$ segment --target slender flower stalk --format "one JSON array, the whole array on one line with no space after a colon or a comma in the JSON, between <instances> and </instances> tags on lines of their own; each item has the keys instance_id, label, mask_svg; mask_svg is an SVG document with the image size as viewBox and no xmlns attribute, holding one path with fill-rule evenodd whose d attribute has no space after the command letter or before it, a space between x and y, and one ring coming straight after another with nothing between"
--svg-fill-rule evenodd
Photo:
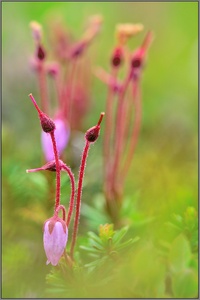
<instances>
[{"instance_id":1,"label":"slender flower stalk","mask_svg":"<svg viewBox=\"0 0 200 300\"><path fill-rule=\"evenodd\" d=\"M121 67L123 60L124 52L123 48L120 44L119 46L115 47L111 57L111 74L109 77L106 73L106 79L105 77L105 73L103 77L108 81L108 90L106 102L106 115L105 126L106 134L104 138L103 148L104 160L104 188L107 195L108 193L107 199L111 200L110 199L111 197L109 196L111 192L112 187L110 183L112 182L112 164L111 153L112 141L110 137L112 136L112 121L113 117L112 110L113 102L116 91L120 91L114 88L117 86L117 85L119 69ZM101 77L102 75L102 70L100 73Z\"/></svg>"},{"instance_id":2,"label":"slender flower stalk","mask_svg":"<svg viewBox=\"0 0 200 300\"><path fill-rule=\"evenodd\" d=\"M57 149L55 137L54 131L53 131L51 132L50 133L50 134L53 146L54 153L55 157L56 167L56 195L55 210L55 212L57 208L60 204L60 189L61 185L60 172L59 155Z\"/></svg>"},{"instance_id":3,"label":"slender flower stalk","mask_svg":"<svg viewBox=\"0 0 200 300\"><path fill-rule=\"evenodd\" d=\"M62 169L66 171L68 173L71 183L71 192L69 208L66 222L67 227L69 227L69 226L71 219L73 211L74 206L75 190L75 180L74 175L69 167L63 163L62 165Z\"/></svg>"},{"instance_id":4,"label":"slender flower stalk","mask_svg":"<svg viewBox=\"0 0 200 300\"><path fill-rule=\"evenodd\" d=\"M74 250L78 231L78 227L80 216L81 200L82 192L82 188L84 175L86 164L88 154L91 143L94 143L97 139L99 135L100 127L104 114L105 113L101 113L99 120L96 126L93 127L88 130L85 135L85 144L83 152L80 166L78 184L76 200L76 209L74 223L72 239L71 245L70 252L71 259L73 259Z\"/></svg>"},{"instance_id":5,"label":"slender flower stalk","mask_svg":"<svg viewBox=\"0 0 200 300\"><path fill-rule=\"evenodd\" d=\"M130 162L132 161L135 149L138 139L141 125L142 113L141 93L139 85L139 82L136 80L133 85L133 95L135 111L135 115L132 133L131 132L131 137L129 149L127 155L122 169L121 176L122 182L124 182L124 178L126 178L128 170L131 164Z\"/></svg>"},{"instance_id":6,"label":"slender flower stalk","mask_svg":"<svg viewBox=\"0 0 200 300\"><path fill-rule=\"evenodd\" d=\"M124 118L124 98L129 84L131 79L131 74L130 72L125 80L121 90L119 94L118 101L117 111L116 122L115 142L114 150L115 154L114 155L114 159L112 171L111 184L112 189L116 190L115 182L116 184L115 179L117 175L119 169L120 161L122 153L123 137L123 130L124 122L123 124Z\"/></svg>"},{"instance_id":7,"label":"slender flower stalk","mask_svg":"<svg viewBox=\"0 0 200 300\"><path fill-rule=\"evenodd\" d=\"M70 223L73 210L74 206L75 190L75 179L74 175L71 170L71 168L66 165L62 160L59 160L60 170L64 170L68 175L70 179L71 185L71 191L69 207L67 218L66 223L66 224L68 228ZM47 171L45 170L56 172L56 165L55 160L54 160L47 163L43 166L38 168L26 170L27 173L42 171ZM65 209L65 207L63 205L59 205L56 210L57 213L60 209ZM64 221L66 218L64 217L63 218ZM65 214L63 213L65 216L66 214L65 212Z\"/></svg>"},{"instance_id":8,"label":"slender flower stalk","mask_svg":"<svg viewBox=\"0 0 200 300\"><path fill-rule=\"evenodd\" d=\"M46 73L51 76L54 82L55 89L57 98L58 99L58 103L60 108L62 107L61 92L61 69L59 65L56 61L52 61L54 62L46 63L45 69Z\"/></svg>"},{"instance_id":9,"label":"slender flower stalk","mask_svg":"<svg viewBox=\"0 0 200 300\"><path fill-rule=\"evenodd\" d=\"M86 160L87 158L90 145L90 144L87 140L83 151L83 153L80 168L78 184L77 196L76 203L76 208L74 224L73 231L71 246L70 251L70 255L73 260L73 254L76 241L76 239L78 231L78 227L80 216L81 199L82 191L82 185L84 176L84 172L86 164Z\"/></svg>"},{"instance_id":10,"label":"slender flower stalk","mask_svg":"<svg viewBox=\"0 0 200 300\"><path fill-rule=\"evenodd\" d=\"M111 182L112 174L113 152L114 147L112 138L113 130L113 107L115 98L120 92L122 87L122 83L118 79L119 65L120 67L121 59L117 51L114 52L112 59L111 74L109 74L101 68L96 68L95 75L107 85L108 89L106 101L106 109L105 130L106 134L104 135L103 146L104 162L103 166L104 170L104 191L108 202L111 202L112 198L112 189ZM113 60L117 64L117 66L113 64Z\"/></svg>"},{"instance_id":11,"label":"slender flower stalk","mask_svg":"<svg viewBox=\"0 0 200 300\"><path fill-rule=\"evenodd\" d=\"M39 117L43 114L39 107L38 106L32 94L30 92L29 96L31 100L37 111L38 111Z\"/></svg>"},{"instance_id":12,"label":"slender flower stalk","mask_svg":"<svg viewBox=\"0 0 200 300\"><path fill-rule=\"evenodd\" d=\"M106 112L105 123L106 133L104 141L104 149L103 147L104 153L104 158L105 160L109 160L110 154L110 138L112 131L112 114L113 100L114 92L112 87L110 86L108 86L108 93L106 101ZM117 79L117 70L114 68L112 68L112 75L113 81L116 81Z\"/></svg>"},{"instance_id":13,"label":"slender flower stalk","mask_svg":"<svg viewBox=\"0 0 200 300\"><path fill-rule=\"evenodd\" d=\"M95 69L94 74L103 82L112 89L115 94L118 93L121 88L121 80L120 82L117 78L117 75L113 76L105 71L105 70L99 67ZM108 90L109 92L109 89Z\"/></svg>"},{"instance_id":14,"label":"slender flower stalk","mask_svg":"<svg viewBox=\"0 0 200 300\"><path fill-rule=\"evenodd\" d=\"M62 209L63 217L64 222L66 219L66 211L65 206L61 205L59 205L56 210L55 213L57 216L60 209L61 211Z\"/></svg>"},{"instance_id":15,"label":"slender flower stalk","mask_svg":"<svg viewBox=\"0 0 200 300\"><path fill-rule=\"evenodd\" d=\"M67 86L66 84L66 92L65 90L66 96L66 100L67 98L66 105L64 107L64 113L67 114L67 117L70 124L71 124L72 112L73 114L72 110L73 108L72 103L74 95L74 89L76 76L77 66L77 59L79 58L74 58L76 59L73 59L71 67L71 72L69 74L70 78L68 78L69 82Z\"/></svg>"},{"instance_id":16,"label":"slender flower stalk","mask_svg":"<svg viewBox=\"0 0 200 300\"><path fill-rule=\"evenodd\" d=\"M46 77L46 73L44 63L44 61L40 61L39 63L38 74L38 80L40 93L41 99L41 108L45 113L49 113L48 100L47 86Z\"/></svg>"},{"instance_id":17,"label":"slender flower stalk","mask_svg":"<svg viewBox=\"0 0 200 300\"><path fill-rule=\"evenodd\" d=\"M112 117L113 119L112 112L113 103L114 97L114 93L115 95L113 88L110 86L108 86L108 92L106 102L106 109L105 126L106 134L104 138L103 148L104 160L104 175L105 189L109 194L110 184L110 179L112 166L111 165L111 156L110 158L111 150L111 140L110 138L112 134ZM119 70L113 67L112 66L113 81L117 81L117 72Z\"/></svg>"}]
</instances>

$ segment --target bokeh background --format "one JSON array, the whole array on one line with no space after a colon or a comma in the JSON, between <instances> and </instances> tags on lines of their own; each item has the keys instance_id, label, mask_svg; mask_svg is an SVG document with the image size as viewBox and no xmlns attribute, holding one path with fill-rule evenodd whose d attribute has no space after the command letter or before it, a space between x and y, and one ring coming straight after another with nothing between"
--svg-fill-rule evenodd
<instances>
[{"instance_id":1,"label":"bokeh background","mask_svg":"<svg viewBox=\"0 0 200 300\"><path fill-rule=\"evenodd\" d=\"M198 125L198 2L183 2L99 3L26 2L16 3L3 2L2 7L2 53L3 57L2 102L2 136L3 148L2 173L3 177L2 194L2 246L2 259L3 275L2 296L6 298L40 298L45 296L45 277L51 268L45 265L45 256L42 243L42 224L51 215L53 208L48 199L48 181L43 173L25 174L26 169L40 166L42 159L39 121L27 95L31 92L38 98L37 78L30 68L29 59L35 49L29 26L30 21L35 20L42 23L46 46L48 45L49 23L57 16L61 18L77 39L83 31L85 22L90 15L101 14L104 21L101 33L96 39L90 50L92 67L99 66L109 70L109 59L115 43L115 26L119 23L144 23L144 32L132 39L129 43L130 48L134 49L142 42L145 32L152 29L155 37L150 49L143 77L143 117L141 134L134 158L125 186L125 198L129 206L134 208L131 215L126 211L130 224L142 239L151 242L171 235L164 225L175 214L183 217L189 206L198 211L198 171L197 167ZM102 206L102 155L101 151L102 136L92 149L88 161L83 194L83 207L80 235L84 235L89 230L96 231L100 222L110 222L107 216L94 217L93 211ZM100 111L104 111L107 88L93 75L91 90L91 108L84 122L84 130L95 124ZM150 248L142 248L137 251L143 249L143 255L148 257L148 251L155 251ZM63 182L63 192L70 192ZM197 267L193 277L197 280ZM104 135L104 126L100 134ZM152 222L144 222L154 218ZM94 210L87 209L90 205ZM147 225L139 226L142 222ZM76 177L79 170L75 170Z\"/></svg>"}]
</instances>

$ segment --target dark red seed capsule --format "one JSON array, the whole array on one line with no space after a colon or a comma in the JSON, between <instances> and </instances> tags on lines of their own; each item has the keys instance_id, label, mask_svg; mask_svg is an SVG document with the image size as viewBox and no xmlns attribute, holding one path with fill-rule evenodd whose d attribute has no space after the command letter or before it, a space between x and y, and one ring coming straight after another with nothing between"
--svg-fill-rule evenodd
<instances>
[{"instance_id":1,"label":"dark red seed capsule","mask_svg":"<svg viewBox=\"0 0 200 300\"><path fill-rule=\"evenodd\" d=\"M44 49L41 45L39 45L37 51L37 55L38 59L42 61L43 60L44 60L46 55Z\"/></svg>"},{"instance_id":2,"label":"dark red seed capsule","mask_svg":"<svg viewBox=\"0 0 200 300\"><path fill-rule=\"evenodd\" d=\"M121 64L123 56L122 49L120 48L116 48L113 54L112 59L112 65L115 67L117 67Z\"/></svg>"},{"instance_id":3,"label":"dark red seed capsule","mask_svg":"<svg viewBox=\"0 0 200 300\"><path fill-rule=\"evenodd\" d=\"M141 66L142 62L140 58L134 58L131 63L132 67L135 68L139 68Z\"/></svg>"},{"instance_id":4,"label":"dark red seed capsule","mask_svg":"<svg viewBox=\"0 0 200 300\"><path fill-rule=\"evenodd\" d=\"M44 132L48 133L54 130L55 130L56 126L55 128L55 123L47 116L43 113L40 115L39 115L42 128Z\"/></svg>"},{"instance_id":5,"label":"dark red seed capsule","mask_svg":"<svg viewBox=\"0 0 200 300\"><path fill-rule=\"evenodd\" d=\"M97 139L99 135L100 127L101 126L95 126L91 128L86 132L85 137L87 141L91 142L95 142Z\"/></svg>"}]
</instances>

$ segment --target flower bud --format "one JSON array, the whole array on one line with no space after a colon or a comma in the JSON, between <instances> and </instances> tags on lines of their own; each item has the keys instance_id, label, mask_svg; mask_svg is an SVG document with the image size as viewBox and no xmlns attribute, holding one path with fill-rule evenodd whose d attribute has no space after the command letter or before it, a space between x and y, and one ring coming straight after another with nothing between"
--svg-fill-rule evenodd
<instances>
[{"instance_id":1,"label":"flower bud","mask_svg":"<svg viewBox=\"0 0 200 300\"><path fill-rule=\"evenodd\" d=\"M100 129L100 125L102 120L105 113L101 113L100 118L97 125L95 126L94 126L88 130L86 131L85 138L88 142L93 143L96 141L99 135Z\"/></svg>"},{"instance_id":2,"label":"flower bud","mask_svg":"<svg viewBox=\"0 0 200 300\"><path fill-rule=\"evenodd\" d=\"M86 140L90 142L95 142L99 135L100 127L101 126L95 126L93 127L88 130L87 131L85 135Z\"/></svg>"},{"instance_id":3,"label":"flower bud","mask_svg":"<svg viewBox=\"0 0 200 300\"><path fill-rule=\"evenodd\" d=\"M46 114L41 111L36 102L32 94L29 94L29 96L33 104L38 112L39 117L41 125L42 128L44 132L49 133L55 130L55 124L53 120L49 118Z\"/></svg>"},{"instance_id":4,"label":"flower bud","mask_svg":"<svg viewBox=\"0 0 200 300\"><path fill-rule=\"evenodd\" d=\"M43 238L44 248L47 258L47 264L51 263L54 267L55 266L57 265L65 249L68 237L68 229L64 221L58 217L54 216L46 221L44 225L44 229Z\"/></svg>"},{"instance_id":5,"label":"flower bud","mask_svg":"<svg viewBox=\"0 0 200 300\"><path fill-rule=\"evenodd\" d=\"M131 63L132 68L137 69L139 69L143 65L146 54L149 47L152 41L153 37L152 32L148 32L146 35L144 40L143 43L140 48L136 50L132 56Z\"/></svg>"},{"instance_id":6,"label":"flower bud","mask_svg":"<svg viewBox=\"0 0 200 300\"><path fill-rule=\"evenodd\" d=\"M37 58L41 61L43 61L45 59L46 55L45 51L43 47L44 46L39 45L37 49Z\"/></svg>"},{"instance_id":7,"label":"flower bud","mask_svg":"<svg viewBox=\"0 0 200 300\"><path fill-rule=\"evenodd\" d=\"M141 67L143 62L143 58L142 51L139 52L138 50L137 54L134 55L131 61L131 66L136 69Z\"/></svg>"},{"instance_id":8,"label":"flower bud","mask_svg":"<svg viewBox=\"0 0 200 300\"><path fill-rule=\"evenodd\" d=\"M51 131L55 130L56 127L54 121L47 116L46 114L43 113L39 114L39 115L41 126L44 132L46 133L53 132Z\"/></svg>"},{"instance_id":9,"label":"flower bud","mask_svg":"<svg viewBox=\"0 0 200 300\"><path fill-rule=\"evenodd\" d=\"M121 66L119 65L122 63L123 57L123 51L121 47L119 47L115 49L112 57L112 65L115 67Z\"/></svg>"}]
</instances>

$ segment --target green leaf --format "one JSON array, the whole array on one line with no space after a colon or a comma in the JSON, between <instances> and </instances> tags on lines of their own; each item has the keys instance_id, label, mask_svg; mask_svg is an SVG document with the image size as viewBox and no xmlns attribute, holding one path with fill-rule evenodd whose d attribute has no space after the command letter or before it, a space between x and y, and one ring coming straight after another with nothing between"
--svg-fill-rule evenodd
<instances>
[{"instance_id":1,"label":"green leaf","mask_svg":"<svg viewBox=\"0 0 200 300\"><path fill-rule=\"evenodd\" d=\"M85 264L85 267L89 267L87 268L92 267L101 266L107 259L107 257L105 256L101 258L100 258L97 260L95 260L87 264Z\"/></svg>"},{"instance_id":2,"label":"green leaf","mask_svg":"<svg viewBox=\"0 0 200 300\"><path fill-rule=\"evenodd\" d=\"M86 204L87 203L82 203L81 210L81 215L86 217L88 222L92 224L92 226L96 227L100 225L98 224L104 224L108 222L108 220L104 212L103 212L99 210L99 211L95 208Z\"/></svg>"},{"instance_id":3,"label":"green leaf","mask_svg":"<svg viewBox=\"0 0 200 300\"><path fill-rule=\"evenodd\" d=\"M173 292L175 297L182 298L193 298L197 297L198 293L198 277L197 273L190 269L187 269L173 276L172 281L172 286Z\"/></svg>"},{"instance_id":4,"label":"green leaf","mask_svg":"<svg viewBox=\"0 0 200 300\"><path fill-rule=\"evenodd\" d=\"M88 236L94 240L101 245L101 241L100 237L99 237L94 233L90 231L88 232Z\"/></svg>"},{"instance_id":5,"label":"green leaf","mask_svg":"<svg viewBox=\"0 0 200 300\"><path fill-rule=\"evenodd\" d=\"M116 232L115 233L113 237L113 242L114 244L118 244L120 241L124 236L127 232L128 230L128 226L124 227L120 230Z\"/></svg>"},{"instance_id":6,"label":"green leaf","mask_svg":"<svg viewBox=\"0 0 200 300\"><path fill-rule=\"evenodd\" d=\"M178 226L170 222L166 222L165 225L172 228L173 229L178 233L180 233L182 229Z\"/></svg>"},{"instance_id":7,"label":"green leaf","mask_svg":"<svg viewBox=\"0 0 200 300\"><path fill-rule=\"evenodd\" d=\"M123 243L116 247L115 246L115 250L120 250L130 245L139 240L139 237L137 237L133 239L130 239L127 241Z\"/></svg>"},{"instance_id":8,"label":"green leaf","mask_svg":"<svg viewBox=\"0 0 200 300\"><path fill-rule=\"evenodd\" d=\"M100 250L103 250L104 248L102 245L102 244L97 243L97 242L90 238L89 239L90 246Z\"/></svg>"},{"instance_id":9,"label":"green leaf","mask_svg":"<svg viewBox=\"0 0 200 300\"><path fill-rule=\"evenodd\" d=\"M95 248L83 246L81 244L80 248L86 251L90 252L99 253L99 250Z\"/></svg>"},{"instance_id":10,"label":"green leaf","mask_svg":"<svg viewBox=\"0 0 200 300\"><path fill-rule=\"evenodd\" d=\"M183 218L179 215L175 214L173 214L172 217L174 220L175 221L180 224L182 225Z\"/></svg>"},{"instance_id":11,"label":"green leaf","mask_svg":"<svg viewBox=\"0 0 200 300\"><path fill-rule=\"evenodd\" d=\"M179 272L184 269L189 265L191 258L192 253L191 252L190 246L188 240L184 237L185 236L181 234L176 238L175 238L171 246L171 248L169 254L169 259L172 270L172 271L177 272Z\"/></svg>"}]
</instances>

